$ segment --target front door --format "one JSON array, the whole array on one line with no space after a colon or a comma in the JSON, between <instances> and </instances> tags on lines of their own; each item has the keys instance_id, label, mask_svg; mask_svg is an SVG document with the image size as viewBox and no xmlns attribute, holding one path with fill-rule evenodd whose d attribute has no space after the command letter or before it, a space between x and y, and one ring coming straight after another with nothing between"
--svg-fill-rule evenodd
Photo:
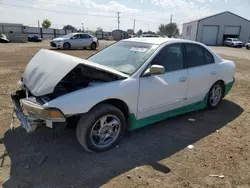
<instances>
[{"instance_id":1,"label":"front door","mask_svg":"<svg viewBox=\"0 0 250 188\"><path fill-rule=\"evenodd\" d=\"M150 65L160 65L164 66L165 70L165 74L157 75L153 75L146 77L141 77L140 80L139 100L138 105L138 114L137 119L140 119L158 114L172 110L183 106L183 101L185 100L186 96L189 79L188 71L184 68L183 48L181 43L179 44L174 44L165 46L156 56L152 61Z\"/></svg>"},{"instance_id":2,"label":"front door","mask_svg":"<svg viewBox=\"0 0 250 188\"><path fill-rule=\"evenodd\" d=\"M71 47L74 48L78 48L83 46L82 43L83 43L83 39L82 39L80 34L78 34L74 35L71 39Z\"/></svg>"}]
</instances>

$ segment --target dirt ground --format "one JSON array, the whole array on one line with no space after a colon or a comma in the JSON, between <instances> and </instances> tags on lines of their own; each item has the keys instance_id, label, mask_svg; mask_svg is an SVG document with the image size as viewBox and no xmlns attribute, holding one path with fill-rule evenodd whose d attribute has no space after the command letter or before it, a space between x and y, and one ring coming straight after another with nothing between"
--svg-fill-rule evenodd
<instances>
[{"instance_id":1,"label":"dirt ground","mask_svg":"<svg viewBox=\"0 0 250 188\"><path fill-rule=\"evenodd\" d=\"M227 188L250 188L250 182L250 61L246 53L243 59L238 53L231 54L231 48L227 55L234 55L234 57L225 56L227 53L224 47L222 57L236 61L237 66L236 75L236 82L232 90L216 110L203 110L172 118L133 132L127 132L119 146L105 153L91 154L85 152L76 139L74 129L70 129L60 132L56 132L47 128L42 128L31 134L26 134L24 130L18 126L18 120L14 120L16 128L12 131L9 130L13 107L10 98L10 93L18 88L16 82L20 77L27 63L40 48L48 48L47 42L40 44L33 43L23 44L14 44L0 45L0 133L3 137L0 141L0 185L6 188L14 188L18 187L25 188L49 188L112 187L163 187L180 188L184 187L201 188L205 187L214 188L220 187ZM90 50L82 50L64 51L60 50L59 52L65 53L85 58L95 52ZM223 175L224 178L214 177L210 175ZM187 148L188 145L194 145L192 149ZM196 121L189 121L190 117Z\"/></svg>"}]
</instances>

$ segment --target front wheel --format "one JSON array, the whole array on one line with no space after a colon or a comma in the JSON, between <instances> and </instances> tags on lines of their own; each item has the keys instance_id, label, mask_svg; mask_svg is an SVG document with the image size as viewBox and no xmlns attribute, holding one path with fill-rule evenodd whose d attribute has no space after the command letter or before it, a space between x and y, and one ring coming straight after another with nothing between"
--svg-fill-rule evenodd
<instances>
[{"instance_id":1,"label":"front wheel","mask_svg":"<svg viewBox=\"0 0 250 188\"><path fill-rule=\"evenodd\" d=\"M63 49L66 50L70 50L71 46L68 42L67 42L63 44Z\"/></svg>"},{"instance_id":2,"label":"front wheel","mask_svg":"<svg viewBox=\"0 0 250 188\"><path fill-rule=\"evenodd\" d=\"M223 97L223 92L224 92L223 88L222 83L218 82L216 82L212 87L209 92L208 101L208 107L212 109L217 107L220 103Z\"/></svg>"},{"instance_id":3,"label":"front wheel","mask_svg":"<svg viewBox=\"0 0 250 188\"><path fill-rule=\"evenodd\" d=\"M250 48L247 44L246 49L249 50Z\"/></svg>"},{"instance_id":4,"label":"front wheel","mask_svg":"<svg viewBox=\"0 0 250 188\"><path fill-rule=\"evenodd\" d=\"M77 138L79 142L87 151L92 152L101 152L106 151L114 147L121 139L125 131L126 123L125 118L123 114L119 109L112 105L108 104L100 104L95 107L86 114L82 116L77 125L76 134Z\"/></svg>"}]
</instances>

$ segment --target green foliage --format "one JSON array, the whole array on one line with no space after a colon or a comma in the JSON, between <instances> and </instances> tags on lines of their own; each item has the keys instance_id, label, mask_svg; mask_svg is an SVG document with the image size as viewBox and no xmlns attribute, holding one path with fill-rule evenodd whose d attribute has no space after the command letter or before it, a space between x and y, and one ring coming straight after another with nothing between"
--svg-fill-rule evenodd
<instances>
[{"instance_id":1,"label":"green foliage","mask_svg":"<svg viewBox=\"0 0 250 188\"><path fill-rule=\"evenodd\" d=\"M141 35L143 32L141 29L137 32L137 35Z\"/></svg>"},{"instance_id":2,"label":"green foliage","mask_svg":"<svg viewBox=\"0 0 250 188\"><path fill-rule=\"evenodd\" d=\"M44 21L43 19L42 27L45 28L50 28L50 27L52 23L50 20L46 19Z\"/></svg>"},{"instance_id":3,"label":"green foliage","mask_svg":"<svg viewBox=\"0 0 250 188\"><path fill-rule=\"evenodd\" d=\"M179 29L176 23L171 23L167 24L160 24L158 33L161 35L165 35L169 37L174 37L179 36Z\"/></svg>"},{"instance_id":4,"label":"green foliage","mask_svg":"<svg viewBox=\"0 0 250 188\"><path fill-rule=\"evenodd\" d=\"M74 26L70 25L67 25L62 28L65 30L70 30L77 31L77 30Z\"/></svg>"}]
</instances>

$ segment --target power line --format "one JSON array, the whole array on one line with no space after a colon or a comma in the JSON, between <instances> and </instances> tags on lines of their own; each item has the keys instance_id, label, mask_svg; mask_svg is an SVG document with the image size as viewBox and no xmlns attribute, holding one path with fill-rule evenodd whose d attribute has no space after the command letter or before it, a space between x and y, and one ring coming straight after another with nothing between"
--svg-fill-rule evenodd
<instances>
[{"instance_id":1,"label":"power line","mask_svg":"<svg viewBox=\"0 0 250 188\"><path fill-rule=\"evenodd\" d=\"M108 15L99 15L95 14L81 13L70 12L64 11L60 11L47 9L43 8L33 7L23 5L19 5L4 3L0 2L0 4L7 6L17 7L26 8L41 10L51 12L60 13L67 14L82 15L92 16L101 17L108 17L112 18L110 17L114 18L114 16Z\"/></svg>"},{"instance_id":2,"label":"power line","mask_svg":"<svg viewBox=\"0 0 250 188\"><path fill-rule=\"evenodd\" d=\"M35 0L20 0L18 1L28 2L26 1L35 2L49 4L51 4L59 6L63 6L73 8L80 9L84 9L82 7L78 7L69 5L56 3L52 2L37 0L33 1Z\"/></svg>"}]
</instances>

